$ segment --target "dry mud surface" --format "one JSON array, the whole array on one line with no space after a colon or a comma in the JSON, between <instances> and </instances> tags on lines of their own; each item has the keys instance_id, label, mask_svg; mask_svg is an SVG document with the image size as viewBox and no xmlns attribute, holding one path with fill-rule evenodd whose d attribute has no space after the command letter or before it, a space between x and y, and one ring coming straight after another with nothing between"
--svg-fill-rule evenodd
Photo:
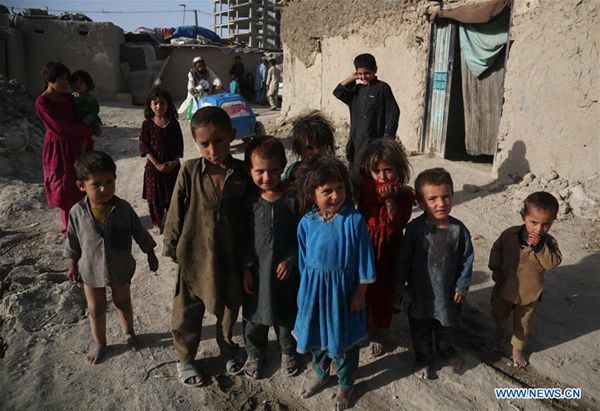
<instances>
[{"instance_id":1,"label":"dry mud surface","mask_svg":"<svg viewBox=\"0 0 600 411\"><path fill-rule=\"evenodd\" d=\"M3 212L0 216L0 332L0 409L199 409L222 410L320 410L333 408L334 385L306 401L297 395L308 370L293 379L281 376L276 345L272 334L268 361L263 378L255 382L241 376L228 378L218 357L213 317L207 314L199 359L211 382L202 388L188 388L178 384L174 363L176 359L170 336L170 314L177 266L161 256L158 275L151 274L143 254L134 246L138 267L132 286L135 326L146 347L137 352L127 350L114 309L109 307L107 322L109 349L107 360L93 367L85 362L85 354L92 345L82 289L66 281L58 212L46 209L41 185L13 180L2 183ZM527 410L548 409L575 410L600 409L600 324L598 291L600 287L600 229L593 223L570 216L556 222L552 230L565 256L562 266L547 275L543 300L536 317L530 345L532 365L524 371L508 366L507 356L489 350L493 323L488 311L492 283L486 265L491 244L506 227L520 222L514 206L525 190L517 185L506 186L490 178L490 167L418 156L411 159L415 174L426 167L443 166L452 172L456 190L454 214L471 229L476 255L472 287L463 311L458 343L465 361L465 368L458 374L439 363L436 380L422 381L413 376L414 369L406 317L398 314L386 341L386 355L376 359L369 358L366 348L362 350L355 396L355 410L410 409ZM137 133L143 117L140 107L104 105L101 114L107 125L103 137L97 140L97 148L111 153L118 165L117 194L128 200L149 227L147 206L141 195L144 160L138 156ZM495 400L494 387L581 387L584 398L575 401ZM187 124L183 121L187 159L197 155ZM260 116L272 133L278 120L273 114ZM238 158L243 153L243 146L237 143L231 150ZM289 144L284 127L273 132ZM236 326L236 339L242 344L240 321ZM7 209L13 201L20 206Z\"/></svg>"}]
</instances>

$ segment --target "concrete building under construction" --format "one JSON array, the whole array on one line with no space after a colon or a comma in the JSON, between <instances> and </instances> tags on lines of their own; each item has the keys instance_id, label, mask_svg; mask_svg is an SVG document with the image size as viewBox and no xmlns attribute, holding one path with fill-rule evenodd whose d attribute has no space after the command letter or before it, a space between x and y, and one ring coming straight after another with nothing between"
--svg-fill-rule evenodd
<instances>
[{"instance_id":1,"label":"concrete building under construction","mask_svg":"<svg viewBox=\"0 0 600 411\"><path fill-rule=\"evenodd\" d=\"M214 31L223 38L232 39L245 43L252 47L275 50L281 48L280 37L280 13L275 7L276 0L213 0L213 21L212 26Z\"/></svg>"}]
</instances>

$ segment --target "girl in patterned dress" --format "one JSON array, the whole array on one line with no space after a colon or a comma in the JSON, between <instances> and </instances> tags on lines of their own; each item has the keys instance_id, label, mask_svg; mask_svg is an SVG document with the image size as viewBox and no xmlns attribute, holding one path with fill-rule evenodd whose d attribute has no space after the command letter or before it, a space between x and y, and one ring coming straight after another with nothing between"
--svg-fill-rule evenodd
<instances>
[{"instance_id":1,"label":"girl in patterned dress","mask_svg":"<svg viewBox=\"0 0 600 411\"><path fill-rule=\"evenodd\" d=\"M162 226L163 218L168 208L180 166L179 160L183 155L183 139L181 129L177 119L178 115L170 94L165 88L155 87L150 92L147 98L144 112L145 118L139 136L141 156L147 158L144 174L144 181L142 198L146 199L148 203L153 233L157 235L162 233Z\"/></svg>"}]
</instances>

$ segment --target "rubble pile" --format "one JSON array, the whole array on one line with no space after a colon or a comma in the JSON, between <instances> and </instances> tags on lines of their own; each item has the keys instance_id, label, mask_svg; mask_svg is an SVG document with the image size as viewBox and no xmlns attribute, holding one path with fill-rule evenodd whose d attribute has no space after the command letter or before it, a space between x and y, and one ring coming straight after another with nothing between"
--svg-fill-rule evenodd
<instances>
[{"instance_id":1,"label":"rubble pile","mask_svg":"<svg viewBox=\"0 0 600 411\"><path fill-rule=\"evenodd\" d=\"M14 80L10 80L0 75L0 178L17 178L27 181L40 181L42 172L40 160L44 134L43 128L36 114L34 104L35 98L28 88Z\"/></svg>"}]
</instances>

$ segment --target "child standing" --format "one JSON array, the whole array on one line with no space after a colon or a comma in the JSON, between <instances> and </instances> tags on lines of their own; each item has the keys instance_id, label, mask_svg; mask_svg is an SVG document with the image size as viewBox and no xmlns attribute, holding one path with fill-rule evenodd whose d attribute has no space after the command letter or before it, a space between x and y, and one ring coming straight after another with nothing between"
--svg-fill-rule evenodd
<instances>
[{"instance_id":1,"label":"child standing","mask_svg":"<svg viewBox=\"0 0 600 411\"><path fill-rule=\"evenodd\" d=\"M456 372L461 367L461 363L452 344L452 324L458 313L458 305L462 303L469 290L474 254L469 232L462 222L449 215L452 208L453 184L450 174L442 168L433 168L421 172L414 181L417 199L424 213L410 222L406 227L404 243L398 256L395 268L397 276L401 284L407 283L413 298L408 313L411 338L418 368L417 377L427 379L432 377L433 347L433 335L435 335L435 345L439 356L450 361Z\"/></svg>"},{"instance_id":2,"label":"child standing","mask_svg":"<svg viewBox=\"0 0 600 411\"><path fill-rule=\"evenodd\" d=\"M350 112L350 134L346 150L346 157L352 167L351 172L353 180L357 180L358 166L362 155L362 151L370 139L383 138L395 139L400 112L390 86L377 78L377 62L372 54L360 54L354 60L355 71L335 88L333 95L349 106Z\"/></svg>"},{"instance_id":3,"label":"child standing","mask_svg":"<svg viewBox=\"0 0 600 411\"><path fill-rule=\"evenodd\" d=\"M92 128L96 136L102 135L102 122L99 116L100 109L98 101L92 92L95 87L94 81L88 72L81 70L77 70L70 76L70 84L73 91L75 100L74 108L77 121L84 123ZM92 146L87 149L91 150Z\"/></svg>"},{"instance_id":4,"label":"child standing","mask_svg":"<svg viewBox=\"0 0 600 411\"><path fill-rule=\"evenodd\" d=\"M375 262L377 281L368 286L366 297L369 319L370 349L372 357L383 355L382 330L390 329L393 312L394 282L392 273L394 257L399 250L403 237L403 231L411 216L414 199L413 189L405 185L410 177L410 166L404 148L394 140L384 139L372 140L366 147L361 162L361 172L363 179L359 187L358 208L365 218L375 254Z\"/></svg>"},{"instance_id":5,"label":"child standing","mask_svg":"<svg viewBox=\"0 0 600 411\"><path fill-rule=\"evenodd\" d=\"M168 209L180 166L179 160L183 155L183 139L181 129L177 120L178 114L169 92L162 88L156 87L151 90L147 98L144 112L145 118L139 136L140 146L139 150L142 157L147 157L144 173L144 181L142 199L147 199L151 221L153 226L152 231L157 235L161 233L161 226L165 213Z\"/></svg>"},{"instance_id":6,"label":"child standing","mask_svg":"<svg viewBox=\"0 0 600 411\"><path fill-rule=\"evenodd\" d=\"M130 283L135 271L135 259L131 256L132 236L147 256L150 270L155 272L158 268L158 261L153 249L157 244L143 227L137 215L128 202L115 196L116 165L110 156L100 151L92 151L84 154L76 160L74 166L77 176L77 187L87 195L70 210L65 256L68 264L67 275L71 281L83 281L92 332L96 347L88 353L87 358L90 363L97 364L102 360L106 350L106 286L111 288L113 301L116 307L126 341L132 348L137 348L141 345L134 332L132 307L130 293Z\"/></svg>"},{"instance_id":7,"label":"child standing","mask_svg":"<svg viewBox=\"0 0 600 411\"><path fill-rule=\"evenodd\" d=\"M205 311L216 315L216 339L227 370L231 374L237 374L242 371L243 365L235 356L237 346L232 339L234 326L242 299L242 287L241 268L238 263L239 237L241 219L240 204L245 194L248 183L248 177L243 162L230 156L230 145L235 135L229 115L220 107L203 107L194 114L190 124L193 137L203 157L186 161L177 179L165 226L163 253L179 264L178 280L173 304L172 319L173 342L179 358L177 366L180 383L190 386L203 385L204 379L200 369L193 363L201 338L202 324Z\"/></svg>"},{"instance_id":8,"label":"child standing","mask_svg":"<svg viewBox=\"0 0 600 411\"><path fill-rule=\"evenodd\" d=\"M489 267L492 271L495 284L492 294L492 314L498 328L499 337L503 338L508 317L513 310L513 334L511 342L513 347L513 362L515 367L526 367L528 363L523 352L529 335L533 315L541 299L545 271L554 269L562 262L562 256L556 241L548 232L556 218L559 207L558 201L548 192L534 192L525 199L521 215L525 224L506 229L494 243L490 254Z\"/></svg>"},{"instance_id":9,"label":"child standing","mask_svg":"<svg viewBox=\"0 0 600 411\"><path fill-rule=\"evenodd\" d=\"M312 355L312 364L315 374L301 392L303 398L309 397L325 386L328 380L331 362L335 359L339 386L336 398L336 409L347 409L351 401L354 380L359 361L359 343L366 338L366 322L365 299L367 284L375 282L373 254L366 225L360 212L354 209L348 182L348 171L341 161L327 156L314 156L304 162L299 170L298 197L301 211L307 213L302 219L298 228L300 287L297 298L298 312L293 334L297 341L297 352L304 353L310 351Z\"/></svg>"},{"instance_id":10,"label":"child standing","mask_svg":"<svg viewBox=\"0 0 600 411\"><path fill-rule=\"evenodd\" d=\"M296 314L296 301L299 279L297 268L297 242L296 233L299 220L295 199L285 197L281 185L281 175L286 163L285 148L279 139L269 136L262 136L252 140L248 145L245 152L245 162L250 170L254 185L246 199L244 215L243 219L249 227L242 241L243 288L246 294L244 304L245 335L247 358L244 369L246 375L255 380L259 377L267 346L269 326L273 326L278 337L281 354L281 370L284 376L293 376L298 370L295 354L296 345L291 333Z\"/></svg>"},{"instance_id":11,"label":"child standing","mask_svg":"<svg viewBox=\"0 0 600 411\"><path fill-rule=\"evenodd\" d=\"M241 94L241 91L239 81L237 74L232 74L232 78L230 83L229 86L229 92L232 94Z\"/></svg>"}]
</instances>

